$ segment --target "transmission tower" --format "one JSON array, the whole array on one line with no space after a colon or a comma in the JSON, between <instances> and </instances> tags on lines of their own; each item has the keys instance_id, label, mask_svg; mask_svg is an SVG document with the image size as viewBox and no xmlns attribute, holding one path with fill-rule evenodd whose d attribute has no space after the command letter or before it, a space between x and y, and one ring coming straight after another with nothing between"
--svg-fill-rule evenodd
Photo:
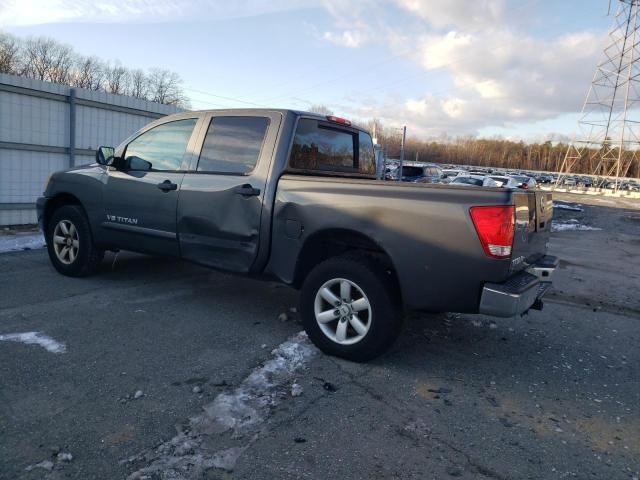
<instances>
[{"instance_id":1,"label":"transmission tower","mask_svg":"<svg viewBox=\"0 0 640 480\"><path fill-rule=\"evenodd\" d=\"M618 6L613 25L609 33L607 45L604 51L604 58L597 67L579 118L577 132L568 149L562 164L557 184L561 182L563 177L570 173L578 162L586 167L592 174L607 177L615 177L615 189L618 189L619 179L626 176L632 164L638 160L640 145L640 57L640 0L618 0Z\"/></svg>"}]
</instances>

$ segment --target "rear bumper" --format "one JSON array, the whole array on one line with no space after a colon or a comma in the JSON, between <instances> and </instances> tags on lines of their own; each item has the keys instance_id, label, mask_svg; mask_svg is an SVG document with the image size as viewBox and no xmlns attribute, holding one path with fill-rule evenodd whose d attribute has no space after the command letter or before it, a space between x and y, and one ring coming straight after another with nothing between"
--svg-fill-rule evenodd
<instances>
[{"instance_id":1,"label":"rear bumper","mask_svg":"<svg viewBox=\"0 0 640 480\"><path fill-rule=\"evenodd\" d=\"M541 299L550 287L553 274L559 263L557 257L545 256L538 262L527 269L512 276L504 283L486 283L483 288L479 310L479 313L500 317L510 317L523 314L532 308L542 309Z\"/></svg>"}]
</instances>

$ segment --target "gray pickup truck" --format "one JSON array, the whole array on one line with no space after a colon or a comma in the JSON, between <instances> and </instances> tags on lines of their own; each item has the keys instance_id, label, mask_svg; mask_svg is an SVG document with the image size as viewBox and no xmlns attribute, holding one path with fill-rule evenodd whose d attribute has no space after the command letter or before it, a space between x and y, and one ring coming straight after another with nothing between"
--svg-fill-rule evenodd
<instances>
[{"instance_id":1,"label":"gray pickup truck","mask_svg":"<svg viewBox=\"0 0 640 480\"><path fill-rule=\"evenodd\" d=\"M308 336L323 352L357 361L366 361L382 353L399 334L405 309L478 313L507 317L542 308L541 298L549 286L558 259L545 255L552 219L552 196L544 192L377 181L374 149L369 133L340 118L288 110L246 109L188 112L167 116L148 125L115 148L100 147L96 163L53 174L36 206L53 266L63 275L82 276L96 271L106 250L126 250L179 257L211 268L279 281L301 290L299 311Z\"/></svg>"}]
</instances>

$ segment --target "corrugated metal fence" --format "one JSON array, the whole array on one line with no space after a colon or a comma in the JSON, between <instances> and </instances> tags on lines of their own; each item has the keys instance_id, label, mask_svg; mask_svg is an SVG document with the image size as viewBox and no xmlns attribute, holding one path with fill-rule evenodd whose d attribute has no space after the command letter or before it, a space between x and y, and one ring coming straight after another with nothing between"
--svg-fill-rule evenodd
<instances>
[{"instance_id":1,"label":"corrugated metal fence","mask_svg":"<svg viewBox=\"0 0 640 480\"><path fill-rule=\"evenodd\" d=\"M53 171L93 162L96 148L102 145L115 146L131 134L152 120L179 111L176 107L159 104L131 97L73 88L32 79L0 74L0 225L18 225L36 222L34 202L42 192L45 180Z\"/></svg>"}]
</instances>

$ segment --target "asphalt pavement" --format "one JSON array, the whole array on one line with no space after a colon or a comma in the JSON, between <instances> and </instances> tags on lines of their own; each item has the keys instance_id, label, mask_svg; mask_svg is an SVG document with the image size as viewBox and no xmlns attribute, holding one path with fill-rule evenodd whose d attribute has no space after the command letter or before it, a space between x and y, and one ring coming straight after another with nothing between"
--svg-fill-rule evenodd
<instances>
[{"instance_id":1,"label":"asphalt pavement","mask_svg":"<svg viewBox=\"0 0 640 480\"><path fill-rule=\"evenodd\" d=\"M241 479L426 479L433 478L546 479L551 478L638 479L640 472L640 210L633 203L588 205L581 197L555 195L557 199L581 204L582 210L556 210L556 221L601 229L554 232L548 248L563 261L543 310L515 320L456 314L408 314L402 336L386 355L368 364L356 364L321 355L298 333L297 292L279 285L218 273L174 260L130 254L108 255L99 274L85 279L68 279L55 273L42 249L0 255L0 348L0 479L236 478ZM44 347L49 343L27 344L8 336L31 331L65 348L57 353Z\"/></svg>"}]
</instances>

